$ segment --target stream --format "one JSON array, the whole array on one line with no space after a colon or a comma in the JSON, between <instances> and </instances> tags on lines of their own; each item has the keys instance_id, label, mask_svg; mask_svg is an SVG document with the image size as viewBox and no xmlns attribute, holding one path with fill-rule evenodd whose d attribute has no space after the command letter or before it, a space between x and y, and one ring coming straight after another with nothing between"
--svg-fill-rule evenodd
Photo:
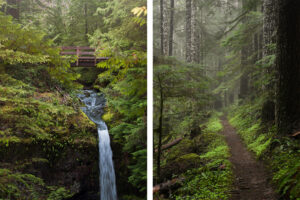
<instances>
[{"instance_id":1,"label":"stream","mask_svg":"<svg viewBox=\"0 0 300 200\"><path fill-rule=\"evenodd\" d=\"M109 134L108 129L105 123L101 118L104 112L103 109L105 105L106 101L104 95L98 95L95 91L91 90L85 90L80 94L78 94L79 99L87 106L85 107L81 107L82 111L88 116L90 120L97 124L98 128L99 148L99 161L100 175L99 179L100 187L100 200L117 200L116 184L114 167L112 157L112 152L110 144L110 138Z\"/></svg>"}]
</instances>

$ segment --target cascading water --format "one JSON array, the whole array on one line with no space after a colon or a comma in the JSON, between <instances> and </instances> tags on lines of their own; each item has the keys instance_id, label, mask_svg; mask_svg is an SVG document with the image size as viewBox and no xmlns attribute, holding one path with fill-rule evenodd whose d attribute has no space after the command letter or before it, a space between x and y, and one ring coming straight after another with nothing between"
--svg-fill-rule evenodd
<instances>
[{"instance_id":1,"label":"cascading water","mask_svg":"<svg viewBox=\"0 0 300 200\"><path fill-rule=\"evenodd\" d=\"M105 99L103 95L98 95L95 91L89 90L84 90L83 93L78 95L79 99L87 106L81 108L92 121L97 124L98 128L99 146L99 157L100 179L100 200L117 200L116 186L115 179L115 175L112 157L112 151L110 145L110 139L108 130L106 124L102 121L101 117L103 113L103 108L105 105Z\"/></svg>"}]
</instances>

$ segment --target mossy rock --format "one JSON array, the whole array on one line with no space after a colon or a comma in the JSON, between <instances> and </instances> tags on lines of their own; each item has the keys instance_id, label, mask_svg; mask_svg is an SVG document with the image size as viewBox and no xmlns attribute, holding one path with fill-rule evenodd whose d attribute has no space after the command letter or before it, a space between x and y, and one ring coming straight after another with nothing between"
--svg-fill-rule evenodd
<instances>
[{"instance_id":1,"label":"mossy rock","mask_svg":"<svg viewBox=\"0 0 300 200\"><path fill-rule=\"evenodd\" d=\"M167 157L167 162L174 160L175 160L180 157L189 153L193 153L195 149L196 148L198 147L196 145L194 141L195 140L191 140L186 138L181 141L181 142L170 149L167 154L169 154L165 157Z\"/></svg>"},{"instance_id":2,"label":"mossy rock","mask_svg":"<svg viewBox=\"0 0 300 200\"><path fill-rule=\"evenodd\" d=\"M200 166L201 164L201 160L200 156L194 153L189 153L191 154L186 154L176 159L175 162L172 162L180 169L178 170L183 170L183 171L190 168L196 168Z\"/></svg>"}]
</instances>

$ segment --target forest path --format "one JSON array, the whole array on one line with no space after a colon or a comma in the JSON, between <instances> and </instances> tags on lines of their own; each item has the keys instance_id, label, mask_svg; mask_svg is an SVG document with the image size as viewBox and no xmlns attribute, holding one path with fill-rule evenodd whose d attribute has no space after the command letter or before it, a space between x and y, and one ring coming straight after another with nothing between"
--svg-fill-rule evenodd
<instances>
[{"instance_id":1,"label":"forest path","mask_svg":"<svg viewBox=\"0 0 300 200\"><path fill-rule=\"evenodd\" d=\"M234 185L234 189L232 192L232 196L231 200L275 200L279 199L273 189L270 183L271 178L266 171L264 165L262 163L255 159L254 155L248 151L246 147L243 143L240 137L236 132L234 128L230 125L227 119L223 118L222 123L224 128L222 133L225 137L226 141L230 148L231 155L230 160L233 166L233 171L235 178Z\"/></svg>"}]
</instances>

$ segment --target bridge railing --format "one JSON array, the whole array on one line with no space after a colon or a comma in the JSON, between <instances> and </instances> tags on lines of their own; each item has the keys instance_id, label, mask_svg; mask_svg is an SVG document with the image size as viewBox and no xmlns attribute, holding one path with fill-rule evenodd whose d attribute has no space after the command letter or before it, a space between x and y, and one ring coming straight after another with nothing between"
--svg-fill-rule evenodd
<instances>
[{"instance_id":1,"label":"bridge railing","mask_svg":"<svg viewBox=\"0 0 300 200\"><path fill-rule=\"evenodd\" d=\"M97 62L97 57L95 55L95 48L88 47L84 46L65 46L60 48L62 49L61 55L76 55L78 58L76 62L76 66L80 65L79 64L79 60L82 59L90 59L88 60L94 59L95 66Z\"/></svg>"}]
</instances>

